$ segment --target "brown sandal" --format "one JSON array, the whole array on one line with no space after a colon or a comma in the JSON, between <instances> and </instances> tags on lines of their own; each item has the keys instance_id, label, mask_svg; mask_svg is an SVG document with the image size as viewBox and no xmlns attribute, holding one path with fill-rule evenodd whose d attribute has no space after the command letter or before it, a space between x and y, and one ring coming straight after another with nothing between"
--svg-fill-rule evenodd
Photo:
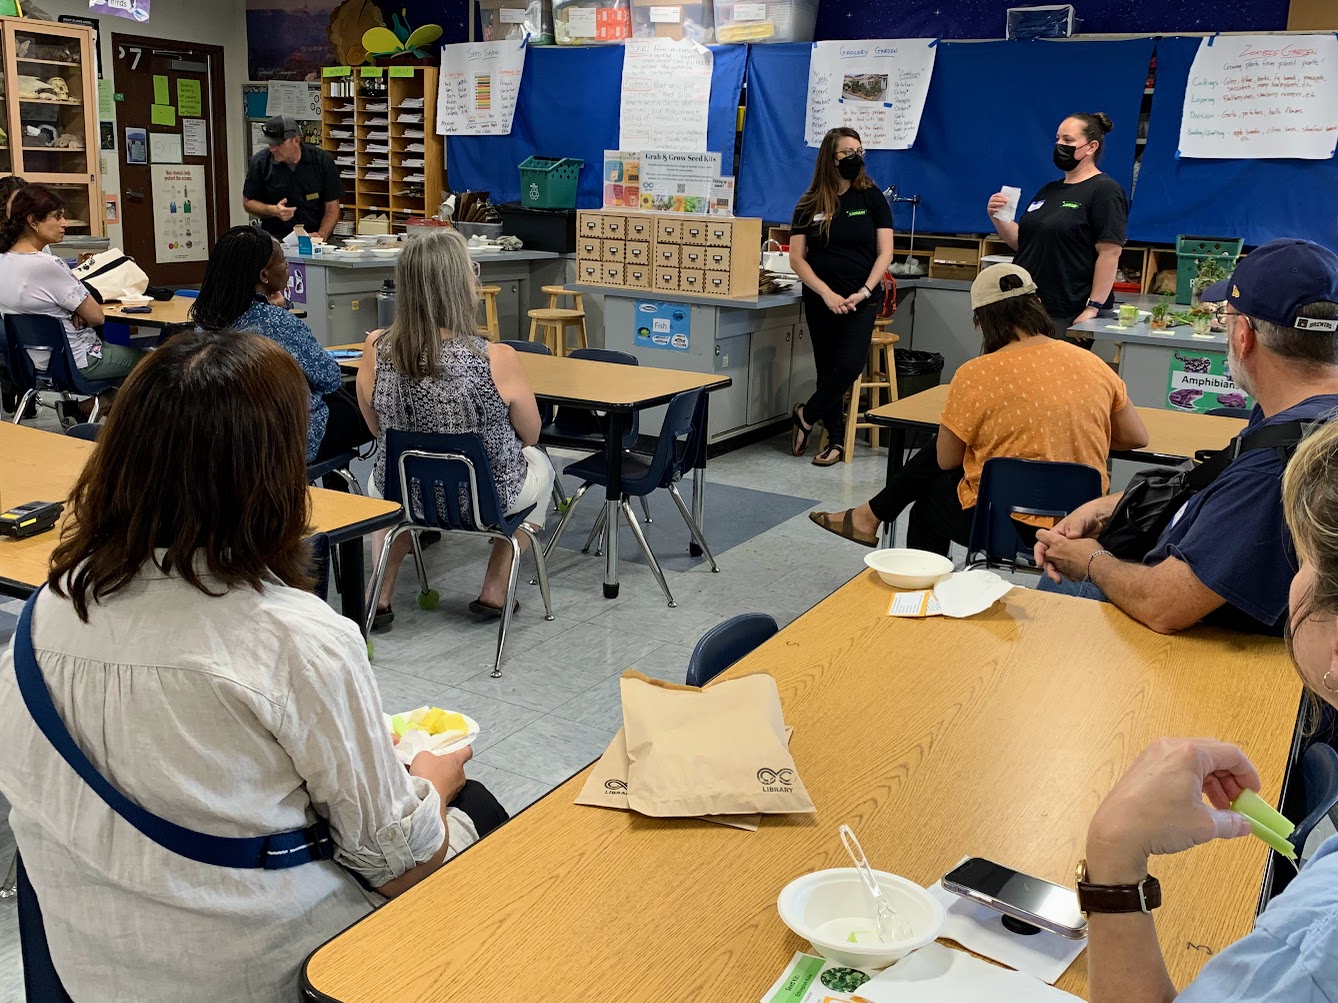
<instances>
[{"instance_id":1,"label":"brown sandal","mask_svg":"<svg viewBox=\"0 0 1338 1003\"><path fill-rule=\"evenodd\" d=\"M871 536L859 532L853 525L853 509L838 513L831 513L814 511L809 513L809 519L814 523L829 532L851 541L870 548L877 547L878 539L876 535Z\"/></svg>"},{"instance_id":2,"label":"brown sandal","mask_svg":"<svg viewBox=\"0 0 1338 1003\"><path fill-rule=\"evenodd\" d=\"M841 462L844 457L844 445L830 442L815 456L811 463L820 467L829 467Z\"/></svg>"}]
</instances>

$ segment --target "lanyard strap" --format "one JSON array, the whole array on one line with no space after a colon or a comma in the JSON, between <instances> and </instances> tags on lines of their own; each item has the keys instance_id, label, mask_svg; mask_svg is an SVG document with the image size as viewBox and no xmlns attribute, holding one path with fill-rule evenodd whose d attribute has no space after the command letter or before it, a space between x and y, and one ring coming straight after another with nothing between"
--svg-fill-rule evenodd
<instances>
[{"instance_id":1,"label":"lanyard strap","mask_svg":"<svg viewBox=\"0 0 1338 1003\"><path fill-rule=\"evenodd\" d=\"M14 666L20 693L37 726L69 765L107 805L149 839L171 851L195 861L223 867L257 869L281 869L332 858L334 848L327 823L322 820L309 827L260 837L225 837L197 832L166 820L137 805L110 784L89 761L63 724L39 669L31 637L31 617L40 590L27 601L18 621L14 637Z\"/></svg>"}]
</instances>

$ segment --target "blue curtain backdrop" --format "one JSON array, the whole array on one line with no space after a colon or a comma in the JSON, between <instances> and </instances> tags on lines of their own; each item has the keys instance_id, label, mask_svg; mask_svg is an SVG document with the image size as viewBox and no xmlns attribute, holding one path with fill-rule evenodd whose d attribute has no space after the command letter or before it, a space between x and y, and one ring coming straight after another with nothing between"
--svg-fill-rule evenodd
<instances>
[{"instance_id":1,"label":"blue curtain backdrop","mask_svg":"<svg viewBox=\"0 0 1338 1003\"><path fill-rule=\"evenodd\" d=\"M1176 157L1188 74L1201 39L1197 38L1167 38L1157 43L1157 77L1147 146L1143 156L1129 227L1130 239L1152 242L1174 242L1178 235L1242 237L1252 247L1279 236L1304 237L1338 250L1338 160L1213 160Z\"/></svg>"},{"instance_id":2,"label":"blue curtain backdrop","mask_svg":"<svg viewBox=\"0 0 1338 1003\"><path fill-rule=\"evenodd\" d=\"M1059 176L1051 160L1056 126L1074 111L1106 111L1115 123L1101 166L1127 190L1131 183L1138 116L1154 42L1150 39L1101 42L941 42L918 137L911 151L870 151L867 169L880 186L896 185L901 195L921 197L915 226L925 232L984 232L991 229L985 208L989 196L1005 184L1021 187L1024 201L1043 185ZM793 44L750 47L746 115L736 214L786 222L811 178L816 151L803 143L810 45ZM895 206L898 230L910 228L910 206Z\"/></svg>"},{"instance_id":3,"label":"blue curtain backdrop","mask_svg":"<svg viewBox=\"0 0 1338 1003\"><path fill-rule=\"evenodd\" d=\"M934 2L907 3L903 0L822 0L817 25L817 39L936 37L963 39L1004 37L1007 8L1025 5L1023 0L938 0ZM1156 3L1138 3L1127 0L1074 0L1080 30L1086 33L1119 33L1160 34L1195 31L1273 31L1287 28L1289 0L1162 0Z\"/></svg>"},{"instance_id":4,"label":"blue curtain backdrop","mask_svg":"<svg viewBox=\"0 0 1338 1003\"><path fill-rule=\"evenodd\" d=\"M488 190L494 203L519 201L519 179L516 167L530 155L579 158L585 161L578 189L578 206L585 208L602 206L601 178L603 151L619 148L620 86L624 50L622 46L594 46L586 47L530 47L527 58L511 135L503 136L447 136L447 172L453 190ZM745 46L715 46L708 126L708 150L722 153L722 173L727 176L733 172L737 111L747 55Z\"/></svg>"}]
</instances>

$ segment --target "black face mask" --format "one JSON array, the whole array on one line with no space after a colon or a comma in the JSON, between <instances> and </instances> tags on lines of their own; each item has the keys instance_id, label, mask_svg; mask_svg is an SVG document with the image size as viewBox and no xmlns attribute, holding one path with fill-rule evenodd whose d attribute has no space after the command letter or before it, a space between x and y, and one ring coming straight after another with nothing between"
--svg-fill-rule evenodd
<instances>
[{"instance_id":1,"label":"black face mask","mask_svg":"<svg viewBox=\"0 0 1338 1003\"><path fill-rule=\"evenodd\" d=\"M1057 143L1054 148L1053 155L1053 161L1056 167L1062 171L1068 172L1073 170L1082 162L1074 156L1076 148L1074 145Z\"/></svg>"},{"instance_id":2,"label":"black face mask","mask_svg":"<svg viewBox=\"0 0 1338 1003\"><path fill-rule=\"evenodd\" d=\"M837 169L838 173L844 180L851 181L855 180L859 175L864 163L862 158L858 155L851 155L837 162Z\"/></svg>"}]
</instances>

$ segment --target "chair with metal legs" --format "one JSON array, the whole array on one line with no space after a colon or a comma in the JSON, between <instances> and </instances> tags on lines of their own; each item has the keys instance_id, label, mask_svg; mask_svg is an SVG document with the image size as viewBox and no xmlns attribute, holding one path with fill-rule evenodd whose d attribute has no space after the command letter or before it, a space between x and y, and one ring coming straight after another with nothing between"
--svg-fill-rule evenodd
<instances>
[{"instance_id":1,"label":"chair with metal legs","mask_svg":"<svg viewBox=\"0 0 1338 1003\"><path fill-rule=\"evenodd\" d=\"M435 530L484 535L511 545L511 565L506 596L501 612L492 678L500 677L503 650L513 611L521 554L517 532L525 535L533 552L546 620L554 620L545 555L534 530L524 522L535 506L509 516L503 512L491 466L481 439L475 434L414 433L391 429L386 434L386 469L397 473L385 479L385 499L403 504L406 519L387 534L372 580L370 594L375 597L380 592L393 542L403 533L411 533L420 586L418 601L421 608L434 609L440 597L430 588L418 543L419 533ZM365 628L369 634L377 605L369 602Z\"/></svg>"},{"instance_id":2,"label":"chair with metal legs","mask_svg":"<svg viewBox=\"0 0 1338 1003\"><path fill-rule=\"evenodd\" d=\"M100 395L116 386L115 382L86 380L75 365L64 328L59 319L50 316L10 314L4 318L5 363L11 379L21 394L13 419L13 424L19 424L31 400L38 397L39 391L56 391L67 400L74 396L92 397L94 403L88 421L96 422L100 409ZM46 370L40 374L28 353L29 349L49 352L49 357Z\"/></svg>"},{"instance_id":3,"label":"chair with metal legs","mask_svg":"<svg viewBox=\"0 0 1338 1003\"><path fill-rule=\"evenodd\" d=\"M677 605L630 504L630 497L643 498L658 489L668 490L695 542L707 557L714 573L719 569L702 532L676 485L694 460L693 435L705 433L699 428L704 414L702 390L693 390L676 395L667 406L663 424L653 455L629 451L622 456L622 493L620 508L671 608ZM544 550L549 555L559 541L580 501L592 486L609 484L605 456L601 451L567 466L564 472L580 478L582 483ZM601 509L584 550L588 550L596 535L605 529L605 510Z\"/></svg>"}]
</instances>

